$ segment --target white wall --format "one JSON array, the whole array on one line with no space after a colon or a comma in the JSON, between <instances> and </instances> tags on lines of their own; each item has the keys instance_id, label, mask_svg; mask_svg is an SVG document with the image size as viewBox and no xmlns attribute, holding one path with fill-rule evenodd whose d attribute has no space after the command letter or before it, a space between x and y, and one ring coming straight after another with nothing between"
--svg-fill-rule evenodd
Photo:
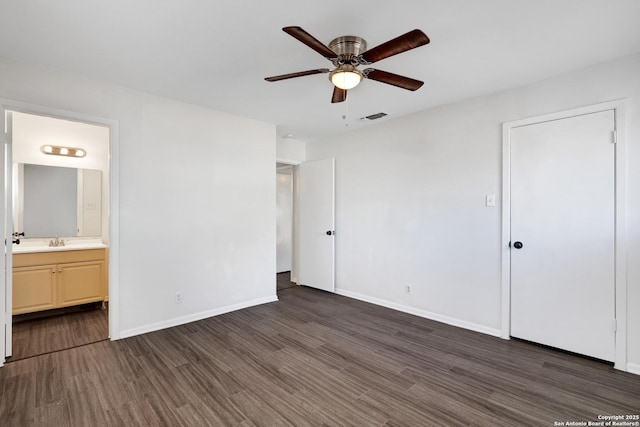
<instances>
[{"instance_id":1,"label":"white wall","mask_svg":"<svg viewBox=\"0 0 640 427\"><path fill-rule=\"evenodd\" d=\"M286 139L278 138L276 144L276 156L278 161L280 162L292 164L298 164L304 161L306 156L306 143L304 142L289 138Z\"/></svg>"},{"instance_id":2,"label":"white wall","mask_svg":"<svg viewBox=\"0 0 640 427\"><path fill-rule=\"evenodd\" d=\"M12 155L14 163L26 163L65 167L80 168L100 170L107 175L108 171L109 143L109 131L107 127L56 118L18 112L13 112L13 151ZM81 148L86 151L86 156L82 158L46 155L40 151L40 147L45 144Z\"/></svg>"},{"instance_id":3,"label":"white wall","mask_svg":"<svg viewBox=\"0 0 640 427\"><path fill-rule=\"evenodd\" d=\"M273 178L275 159L275 126L150 95L119 87L0 58L0 97L119 121L119 147L120 211L111 213L118 217L120 227L119 276L120 336L127 336L196 319L229 310L275 299L275 182ZM177 290L183 293L183 302L175 305L174 298Z\"/></svg>"},{"instance_id":4,"label":"white wall","mask_svg":"<svg viewBox=\"0 0 640 427\"><path fill-rule=\"evenodd\" d=\"M336 157L336 286L340 293L392 306L481 331L498 335L501 327L501 216L500 207L502 151L502 122L623 98L629 100L628 139L629 144L628 209L629 242L628 271L628 359L630 369L640 372L640 309L640 267L640 77L640 54L552 78L528 86L447 105L306 145L307 160ZM484 207L485 194L498 194L497 208ZM407 284L412 285L412 295L406 295L403 288Z\"/></svg>"},{"instance_id":5,"label":"white wall","mask_svg":"<svg viewBox=\"0 0 640 427\"><path fill-rule=\"evenodd\" d=\"M105 182L109 183L109 175L105 175L100 171L93 169L82 169L78 171L78 196L82 203L78 205L79 236L94 236L99 235L101 231L105 235L105 228L108 228L108 207L109 195L104 193Z\"/></svg>"}]
</instances>

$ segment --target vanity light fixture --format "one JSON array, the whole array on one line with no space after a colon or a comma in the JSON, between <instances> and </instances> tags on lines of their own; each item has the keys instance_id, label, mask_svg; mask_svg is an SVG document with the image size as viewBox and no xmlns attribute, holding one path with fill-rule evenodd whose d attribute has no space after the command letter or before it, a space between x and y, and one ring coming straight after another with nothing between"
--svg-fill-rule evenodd
<instances>
[{"instance_id":1,"label":"vanity light fixture","mask_svg":"<svg viewBox=\"0 0 640 427\"><path fill-rule=\"evenodd\" d=\"M40 148L42 153L50 155L56 155L81 158L86 156L86 151L82 149L77 148L65 147L50 145L44 145Z\"/></svg>"}]
</instances>

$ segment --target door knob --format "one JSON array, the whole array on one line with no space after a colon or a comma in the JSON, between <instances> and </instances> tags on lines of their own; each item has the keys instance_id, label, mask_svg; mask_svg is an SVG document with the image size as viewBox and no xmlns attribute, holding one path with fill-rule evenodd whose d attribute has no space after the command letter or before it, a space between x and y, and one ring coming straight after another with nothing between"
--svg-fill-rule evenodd
<instances>
[{"instance_id":1,"label":"door knob","mask_svg":"<svg viewBox=\"0 0 640 427\"><path fill-rule=\"evenodd\" d=\"M517 249L521 249L523 247L523 243L519 241L515 241L517 242L514 242L513 247Z\"/></svg>"},{"instance_id":2,"label":"door knob","mask_svg":"<svg viewBox=\"0 0 640 427\"><path fill-rule=\"evenodd\" d=\"M326 235L329 235L330 236L334 234L334 231L330 230L328 231L326 231Z\"/></svg>"}]
</instances>

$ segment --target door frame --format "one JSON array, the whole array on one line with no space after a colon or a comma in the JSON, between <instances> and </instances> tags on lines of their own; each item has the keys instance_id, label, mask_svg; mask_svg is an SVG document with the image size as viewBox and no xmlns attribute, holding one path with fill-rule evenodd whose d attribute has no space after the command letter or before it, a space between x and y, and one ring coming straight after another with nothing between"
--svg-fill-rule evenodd
<instances>
[{"instance_id":1,"label":"door frame","mask_svg":"<svg viewBox=\"0 0 640 427\"><path fill-rule=\"evenodd\" d=\"M13 289L13 285L9 286L13 281L12 274L8 274L8 271L12 271L12 246L5 244L5 252L3 256L0 256L0 270L2 278L0 281L4 284L0 288L0 307L2 307L2 322L0 322L0 344L2 347L1 354L5 357L13 354L12 345L12 340L6 337L12 337L13 331L12 325L13 319L12 311L7 311L7 301L12 301ZM3 122L2 135L0 150L2 150L0 157L1 164L0 169L5 180L4 183L5 188L12 188L13 168L8 166L7 159L12 157L13 124L12 117L12 113L6 111L0 107ZM13 217L13 209L8 209L9 205L13 202L13 192L10 190L8 195L6 190L0 199L1 212L5 212L6 216L0 222L2 229L0 236L7 242L13 239L13 227L9 231L8 225L12 223ZM4 358L0 360L0 367L4 360ZM8 135L8 141L3 140ZM7 122L7 118L12 119Z\"/></svg>"},{"instance_id":2,"label":"door frame","mask_svg":"<svg viewBox=\"0 0 640 427\"><path fill-rule=\"evenodd\" d=\"M114 340L120 339L119 282L119 236L120 232L119 223L119 124L118 120L96 116L7 99L0 97L0 109L7 110L96 125L109 127L109 196L108 200L109 226L109 248L108 252L109 278L108 282L109 302L109 339ZM0 368L5 363L5 344L3 339L0 352ZM2 304L2 318L0 325L4 330L5 322L5 304ZM0 294L5 295L5 284L3 279L0 284ZM3 133L4 131L4 115L3 118Z\"/></svg>"},{"instance_id":3,"label":"door frame","mask_svg":"<svg viewBox=\"0 0 640 427\"><path fill-rule=\"evenodd\" d=\"M293 183L294 165L284 164L285 166L276 167L276 179L278 179L278 175L287 175L291 178L288 187L291 204L291 208L289 212L291 219L289 225L290 239L289 268L290 269L278 272L278 254L276 254L276 274L287 272L292 273L293 265L294 244L293 233L294 229L293 225L294 219L294 192ZM284 168L288 168L289 173L279 172ZM278 192L278 182L276 182L276 195ZM276 248L278 243L278 236L276 232ZM278 218L276 214L276 230L278 223ZM276 203L276 211L280 210L279 209L278 203ZM283 164L282 162L276 162L276 166L278 164Z\"/></svg>"},{"instance_id":4,"label":"door frame","mask_svg":"<svg viewBox=\"0 0 640 427\"><path fill-rule=\"evenodd\" d=\"M292 257L291 264L290 281L297 284L298 280L297 276L298 272L299 248L298 236L299 232L298 222L299 216L298 210L299 204L299 193L297 185L298 181L298 173L297 168L303 161L285 158L276 157L276 163L286 164L292 166L292 243Z\"/></svg>"},{"instance_id":5,"label":"door frame","mask_svg":"<svg viewBox=\"0 0 640 427\"><path fill-rule=\"evenodd\" d=\"M626 120L627 99L620 99L577 108L503 123L502 130L503 151L502 168L502 208L501 269L501 338L510 339L511 327L510 323L511 315L511 287L510 240L511 218L510 212L511 198L510 192L511 158L511 147L510 132L513 128L610 110L614 111L615 134L617 139L615 150L615 283L615 305L616 327L614 368L627 371L627 294L627 231L626 227L627 217L626 209L627 203L626 191L627 183L627 151Z\"/></svg>"}]
</instances>

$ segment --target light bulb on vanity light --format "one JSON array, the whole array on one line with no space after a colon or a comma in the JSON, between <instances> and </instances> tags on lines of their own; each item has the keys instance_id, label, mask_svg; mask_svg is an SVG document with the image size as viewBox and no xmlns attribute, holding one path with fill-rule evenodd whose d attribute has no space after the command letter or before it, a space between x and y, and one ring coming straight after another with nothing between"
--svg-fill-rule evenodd
<instances>
[{"instance_id":1,"label":"light bulb on vanity light","mask_svg":"<svg viewBox=\"0 0 640 427\"><path fill-rule=\"evenodd\" d=\"M40 151L44 154L49 155L55 155L71 157L80 158L85 157L87 153L84 149L75 148L49 145L44 145L40 147Z\"/></svg>"}]
</instances>

